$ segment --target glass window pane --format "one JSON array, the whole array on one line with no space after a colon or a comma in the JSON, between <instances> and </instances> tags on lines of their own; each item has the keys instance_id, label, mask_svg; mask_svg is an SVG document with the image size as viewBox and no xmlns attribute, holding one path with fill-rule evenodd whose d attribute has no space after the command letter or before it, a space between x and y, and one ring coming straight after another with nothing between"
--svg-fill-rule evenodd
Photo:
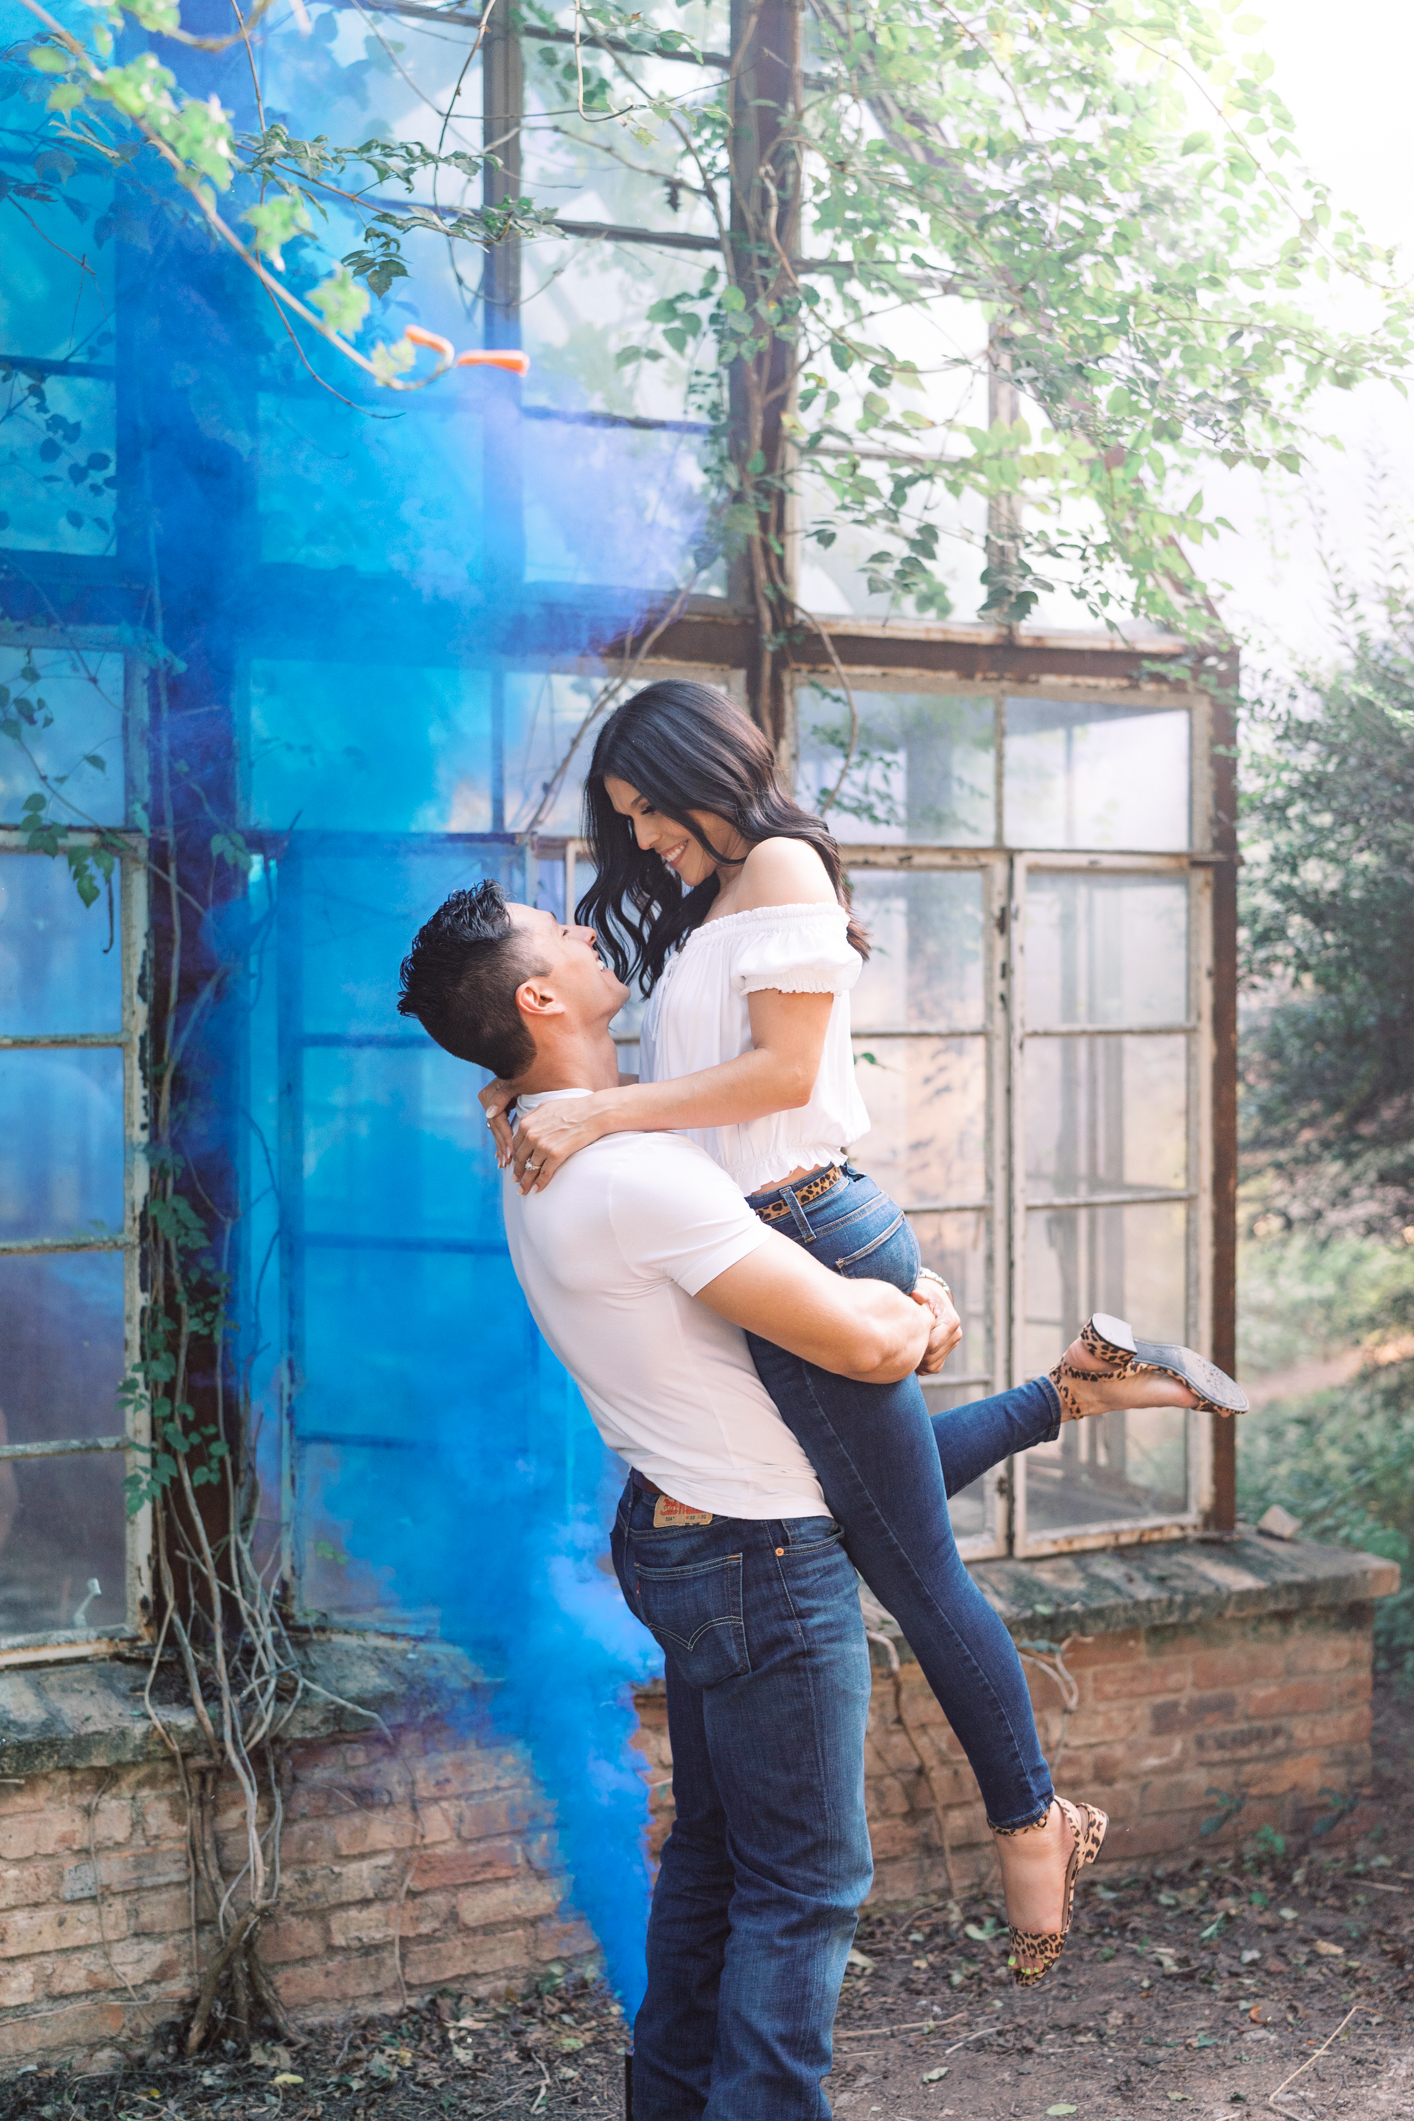
<instances>
[{"instance_id":1,"label":"glass window pane","mask_svg":"<svg viewBox=\"0 0 1414 2121\"><path fill-rule=\"evenodd\" d=\"M1027 1531L1029 1540L1143 1519L1180 1517L1188 1511L1188 1417L1177 1409L1121 1412L1064 1425L1058 1440L1037 1445L1025 1455Z\"/></svg>"},{"instance_id":2,"label":"glass window pane","mask_svg":"<svg viewBox=\"0 0 1414 2121\"><path fill-rule=\"evenodd\" d=\"M121 1434L125 1424L114 1399L124 1372L124 1258L120 1252L0 1257L0 1348L3 1352L3 1374L0 1378L0 1443L21 1443Z\"/></svg>"},{"instance_id":3,"label":"glass window pane","mask_svg":"<svg viewBox=\"0 0 1414 2121\"><path fill-rule=\"evenodd\" d=\"M850 875L855 913L870 936L871 954L851 995L852 1022L863 1031L980 1029L984 1020L983 876L976 870L956 870L908 873L856 869Z\"/></svg>"},{"instance_id":4,"label":"glass window pane","mask_svg":"<svg viewBox=\"0 0 1414 2121\"><path fill-rule=\"evenodd\" d=\"M1187 1202L1070 1210L1030 1209L1027 1217L1025 1375L1033 1375L1051 1367L1090 1314L1097 1309L1128 1319L1141 1338L1183 1341L1187 1339Z\"/></svg>"},{"instance_id":5,"label":"glass window pane","mask_svg":"<svg viewBox=\"0 0 1414 2121\"><path fill-rule=\"evenodd\" d=\"M25 750L11 741L0 741L0 823L17 823L28 795L42 792L26 750L45 776L61 783L61 799L54 804L55 816L73 825L124 825L126 802L123 741L124 668L122 655L0 646L0 682L12 696L9 712L25 722ZM32 702L37 718L32 724L18 703Z\"/></svg>"},{"instance_id":6,"label":"glass window pane","mask_svg":"<svg viewBox=\"0 0 1414 2121\"><path fill-rule=\"evenodd\" d=\"M1026 1375L1048 1370L1091 1311L1113 1311L1146 1340L1187 1340L1187 1207L1183 1205L1031 1212L1026 1223ZM1177 1407L1067 1421L1056 1441L1026 1452L1026 1528L1030 1537L1151 1517L1180 1517L1187 1508L1187 1415Z\"/></svg>"},{"instance_id":7,"label":"glass window pane","mask_svg":"<svg viewBox=\"0 0 1414 2121\"><path fill-rule=\"evenodd\" d=\"M301 830L475 833L526 830L542 797L544 785L562 763L603 682L569 674L418 667L418 712L394 712L406 691L406 672L400 666L256 660L249 681L250 821L279 831L298 818ZM592 731L580 742L576 768L566 773L557 800L536 827L541 833L577 833L581 823L579 780L591 746Z\"/></svg>"},{"instance_id":8,"label":"glass window pane","mask_svg":"<svg viewBox=\"0 0 1414 2121\"><path fill-rule=\"evenodd\" d=\"M488 1247L500 1251L498 1181L491 1138L475 1096L485 1077L429 1041L402 1049L317 1047L306 1051L304 1066L305 1183L304 1208L306 1239L442 1239L470 1244L474 1232L484 1236Z\"/></svg>"},{"instance_id":9,"label":"glass window pane","mask_svg":"<svg viewBox=\"0 0 1414 2121\"><path fill-rule=\"evenodd\" d=\"M126 1468L122 1452L31 1462L0 1461L0 1636L21 1636L77 1627L97 1632L125 1622L125 1516L122 1482Z\"/></svg>"},{"instance_id":10,"label":"glass window pane","mask_svg":"<svg viewBox=\"0 0 1414 2121\"><path fill-rule=\"evenodd\" d=\"M1151 1204L1125 1208L1029 1212L1027 1227L1024 1373L1031 1376L1051 1367L1091 1311L1104 1310L1128 1319L1140 1338L1187 1340L1187 1204ZM1188 1421L1181 1409L1127 1412L1064 1425L1060 1439L1027 1453L1028 1536L1186 1512Z\"/></svg>"},{"instance_id":11,"label":"glass window pane","mask_svg":"<svg viewBox=\"0 0 1414 2121\"><path fill-rule=\"evenodd\" d=\"M919 1215L909 1218L919 1240L924 1264L942 1275L949 1284L963 1328L963 1337L940 1378L923 1380L924 1397L932 1414L940 1416L988 1394L992 1388L993 1367L992 1326L992 1273L988 1218L983 1212L964 1215ZM979 1537L990 1531L984 1479L969 1482L951 1496L950 1511L957 1537Z\"/></svg>"},{"instance_id":12,"label":"glass window pane","mask_svg":"<svg viewBox=\"0 0 1414 2121\"><path fill-rule=\"evenodd\" d=\"M281 866L280 889L292 894L286 916L300 923L303 1030L321 1036L390 1037L420 1041L426 1034L396 1010L398 968L415 932L454 889L471 887L488 875L498 877L512 899L524 896L525 865L520 851L431 842L389 852L380 846L352 856L321 851L317 842L299 850ZM467 1067L468 1093L473 1096L484 1078Z\"/></svg>"},{"instance_id":13,"label":"glass window pane","mask_svg":"<svg viewBox=\"0 0 1414 2121\"><path fill-rule=\"evenodd\" d=\"M0 1237L13 1240L123 1234L123 1056L119 1049L70 1051L29 1050L0 1052Z\"/></svg>"},{"instance_id":14,"label":"glass window pane","mask_svg":"<svg viewBox=\"0 0 1414 2121\"><path fill-rule=\"evenodd\" d=\"M1028 1040L1026 1047L1026 1193L1029 1201L1185 1186L1187 1170L1187 1037L1181 1035L1077 1037Z\"/></svg>"},{"instance_id":15,"label":"glass window pane","mask_svg":"<svg viewBox=\"0 0 1414 2121\"><path fill-rule=\"evenodd\" d=\"M1026 1021L1029 1029L1069 1024L1134 1025L1183 1023L1188 1017L1188 887L1186 878L1032 872L1027 877L1025 927Z\"/></svg>"},{"instance_id":16,"label":"glass window pane","mask_svg":"<svg viewBox=\"0 0 1414 2121\"><path fill-rule=\"evenodd\" d=\"M940 1203L970 1204L985 1199L986 1072L984 1039L876 1038L855 1039L856 1077L871 1117L871 1131L862 1138L852 1160L902 1205Z\"/></svg>"},{"instance_id":17,"label":"glass window pane","mask_svg":"<svg viewBox=\"0 0 1414 2121\"><path fill-rule=\"evenodd\" d=\"M111 929L106 891L90 908L82 905L66 862L36 855L0 853L0 1032L9 1037L66 1034L118 1033L122 1024L120 910L121 870L116 864L113 873L113 915Z\"/></svg>"},{"instance_id":18,"label":"glass window pane","mask_svg":"<svg viewBox=\"0 0 1414 2121\"><path fill-rule=\"evenodd\" d=\"M1005 844L1016 847L1174 851L1188 847L1190 716L1184 708L1013 698L1006 701L1004 821Z\"/></svg>"},{"instance_id":19,"label":"glass window pane","mask_svg":"<svg viewBox=\"0 0 1414 2121\"><path fill-rule=\"evenodd\" d=\"M990 845L995 841L994 701L987 697L896 692L854 692L860 730L850 757L851 719L846 696L823 687L808 687L798 693L799 737L798 800L811 809L835 788L848 755L850 760L840 791L827 814L831 828L841 842Z\"/></svg>"}]
</instances>

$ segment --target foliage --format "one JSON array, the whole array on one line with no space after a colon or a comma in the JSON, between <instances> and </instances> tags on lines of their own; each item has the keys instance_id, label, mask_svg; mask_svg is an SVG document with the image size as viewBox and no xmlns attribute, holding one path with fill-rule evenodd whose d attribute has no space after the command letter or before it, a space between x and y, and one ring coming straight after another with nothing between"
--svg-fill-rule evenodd
<instances>
[{"instance_id":1,"label":"foliage","mask_svg":"<svg viewBox=\"0 0 1414 2121\"><path fill-rule=\"evenodd\" d=\"M728 551L746 549L763 636L780 637L794 617L779 519L786 490L808 495L810 537L826 547L846 530L866 536L869 589L924 614L945 615L953 600L944 541L976 545L968 511L983 503L998 525L982 569L989 616L1016 621L1054 578L1108 617L1134 609L1203 637L1213 629L1187 552L1218 532L1199 483L1205 463L1301 466L1313 393L1376 373L1402 383L1410 316L1388 261L1299 167L1288 114L1235 0L1044 0L1027 12L968 1L923 15L903 0L810 0L808 90L757 167L742 144L752 115L731 78L704 67L680 95L661 89L663 56L694 51L690 39L613 0L575 6L571 36L550 8L525 0L520 20L553 40L536 46L535 93L587 169L625 162L664 182L671 207L695 198L719 231L722 255L697 292L650 301L621 361L674 356L689 363L688 395L716 424L717 534ZM288 308L391 388L403 389L406 360L360 355L339 336L362 325L346 289L350 273L377 295L413 273L409 237L491 246L511 238L559 244L553 206L524 197L457 209L368 198L368 185L476 177L503 157L447 146L448 104L437 142L300 140L276 122L241 138L217 103L186 95L153 51L113 63L125 13L162 41L214 49L250 35L262 9L223 40L189 35L172 0L134 0L97 10L85 44L27 0L41 27L27 62L49 78L50 124L76 152L128 162L137 137L162 155L198 210ZM361 237L305 302L282 282L285 243L337 207L360 219ZM1377 322L1355 337L1328 331L1307 302L1314 283L1355 279ZM237 186L256 240L244 245L215 211L214 194ZM998 416L980 412L982 391L1001 377ZM727 439L728 382L739 414Z\"/></svg>"},{"instance_id":2,"label":"foliage","mask_svg":"<svg viewBox=\"0 0 1414 2121\"><path fill-rule=\"evenodd\" d=\"M1414 795L1414 601L1397 581L1373 617L1345 602L1349 648L1336 668L1306 674L1286 695L1250 710L1244 776L1248 852L1244 896L1244 973L1253 995L1245 1065L1245 1150L1273 1212L1305 1225L1346 1221L1386 1234L1414 1224Z\"/></svg>"},{"instance_id":3,"label":"foliage","mask_svg":"<svg viewBox=\"0 0 1414 2121\"><path fill-rule=\"evenodd\" d=\"M1340 1390L1272 1404L1246 1419L1239 1458L1239 1499L1244 1515L1255 1520L1271 1503L1279 1503L1301 1522L1303 1537L1350 1545L1400 1563L1406 1588L1375 1606L1376 1653L1382 1666L1414 1685L1414 1584L1409 1580L1414 1557L1414 1359L1370 1367Z\"/></svg>"},{"instance_id":4,"label":"foliage","mask_svg":"<svg viewBox=\"0 0 1414 2121\"><path fill-rule=\"evenodd\" d=\"M1414 1245L1390 1245L1345 1234L1323 1242L1300 1230L1246 1242L1239 1269L1241 1371L1250 1378L1289 1369L1351 1347L1365 1349L1364 1367L1340 1389L1287 1396L1262 1406L1244 1420L1238 1458L1239 1504L1250 1522L1278 1502L1301 1521L1304 1536L1355 1546L1401 1563L1406 1589L1375 1606L1376 1646L1382 1666L1414 1684L1414 1329Z\"/></svg>"},{"instance_id":5,"label":"foliage","mask_svg":"<svg viewBox=\"0 0 1414 2121\"><path fill-rule=\"evenodd\" d=\"M1259 1234L1240 1244L1238 1274L1240 1297L1238 1336L1239 1373L1246 1379L1260 1379L1327 1358L1352 1348L1386 1346L1414 1327L1414 1246L1402 1241L1391 1244L1349 1233L1320 1237L1306 1230L1284 1231L1275 1215L1257 1215Z\"/></svg>"}]
</instances>

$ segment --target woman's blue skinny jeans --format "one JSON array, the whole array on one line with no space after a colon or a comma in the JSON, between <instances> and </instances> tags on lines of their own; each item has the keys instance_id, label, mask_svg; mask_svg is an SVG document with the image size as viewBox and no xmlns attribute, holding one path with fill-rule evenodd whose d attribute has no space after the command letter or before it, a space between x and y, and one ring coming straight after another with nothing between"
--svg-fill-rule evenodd
<instances>
[{"instance_id":1,"label":"woman's blue skinny jeans","mask_svg":"<svg viewBox=\"0 0 1414 2121\"><path fill-rule=\"evenodd\" d=\"M970 1762L992 1826L1015 1827L1042 1817L1054 1796L1019 1656L1004 1624L967 1574L955 1545L947 1499L1008 1455L1058 1435L1062 1408L1054 1387L1046 1377L931 1418L916 1375L890 1386L853 1383L749 1334L751 1352L762 1381L814 1467L851 1559L874 1594L897 1621ZM917 1241L901 1210L871 1179L847 1167L832 1190L803 1207L794 1188L771 1189L748 1197L753 1210L783 1200L791 1211L772 1224L823 1264L850 1277L882 1279L911 1292L921 1263Z\"/></svg>"}]
</instances>

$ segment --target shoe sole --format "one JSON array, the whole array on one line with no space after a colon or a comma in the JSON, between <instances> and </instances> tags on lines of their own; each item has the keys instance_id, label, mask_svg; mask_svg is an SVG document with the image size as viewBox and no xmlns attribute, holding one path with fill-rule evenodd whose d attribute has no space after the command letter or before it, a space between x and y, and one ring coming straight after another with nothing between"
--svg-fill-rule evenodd
<instances>
[{"instance_id":1,"label":"shoe sole","mask_svg":"<svg viewBox=\"0 0 1414 2121\"><path fill-rule=\"evenodd\" d=\"M1250 1403L1238 1383L1197 1352L1177 1344L1156 1343L1136 1339L1128 1322L1108 1314L1095 1314L1089 1322L1100 1352L1117 1360L1134 1359L1152 1369L1172 1375L1190 1388L1198 1398L1200 1411L1230 1415L1248 1412Z\"/></svg>"}]
</instances>

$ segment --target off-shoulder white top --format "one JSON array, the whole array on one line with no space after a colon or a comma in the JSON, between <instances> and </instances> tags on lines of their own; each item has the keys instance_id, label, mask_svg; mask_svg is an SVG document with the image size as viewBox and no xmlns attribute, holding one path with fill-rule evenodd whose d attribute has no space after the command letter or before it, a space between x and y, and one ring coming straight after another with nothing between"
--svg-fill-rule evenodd
<instances>
[{"instance_id":1,"label":"off-shoulder white top","mask_svg":"<svg viewBox=\"0 0 1414 2121\"><path fill-rule=\"evenodd\" d=\"M708 1129L682 1129L748 1194L779 1183L791 1172L835 1160L869 1129L868 1115L855 1082L848 997L863 963L846 938L847 916L842 906L825 904L793 904L752 909L711 920L692 932L668 963L645 1008L640 1034L640 1080L646 1083L679 1077L732 1060L752 1047L747 997L757 991L829 993L835 996L816 1084L807 1105L742 1124Z\"/></svg>"}]
</instances>

